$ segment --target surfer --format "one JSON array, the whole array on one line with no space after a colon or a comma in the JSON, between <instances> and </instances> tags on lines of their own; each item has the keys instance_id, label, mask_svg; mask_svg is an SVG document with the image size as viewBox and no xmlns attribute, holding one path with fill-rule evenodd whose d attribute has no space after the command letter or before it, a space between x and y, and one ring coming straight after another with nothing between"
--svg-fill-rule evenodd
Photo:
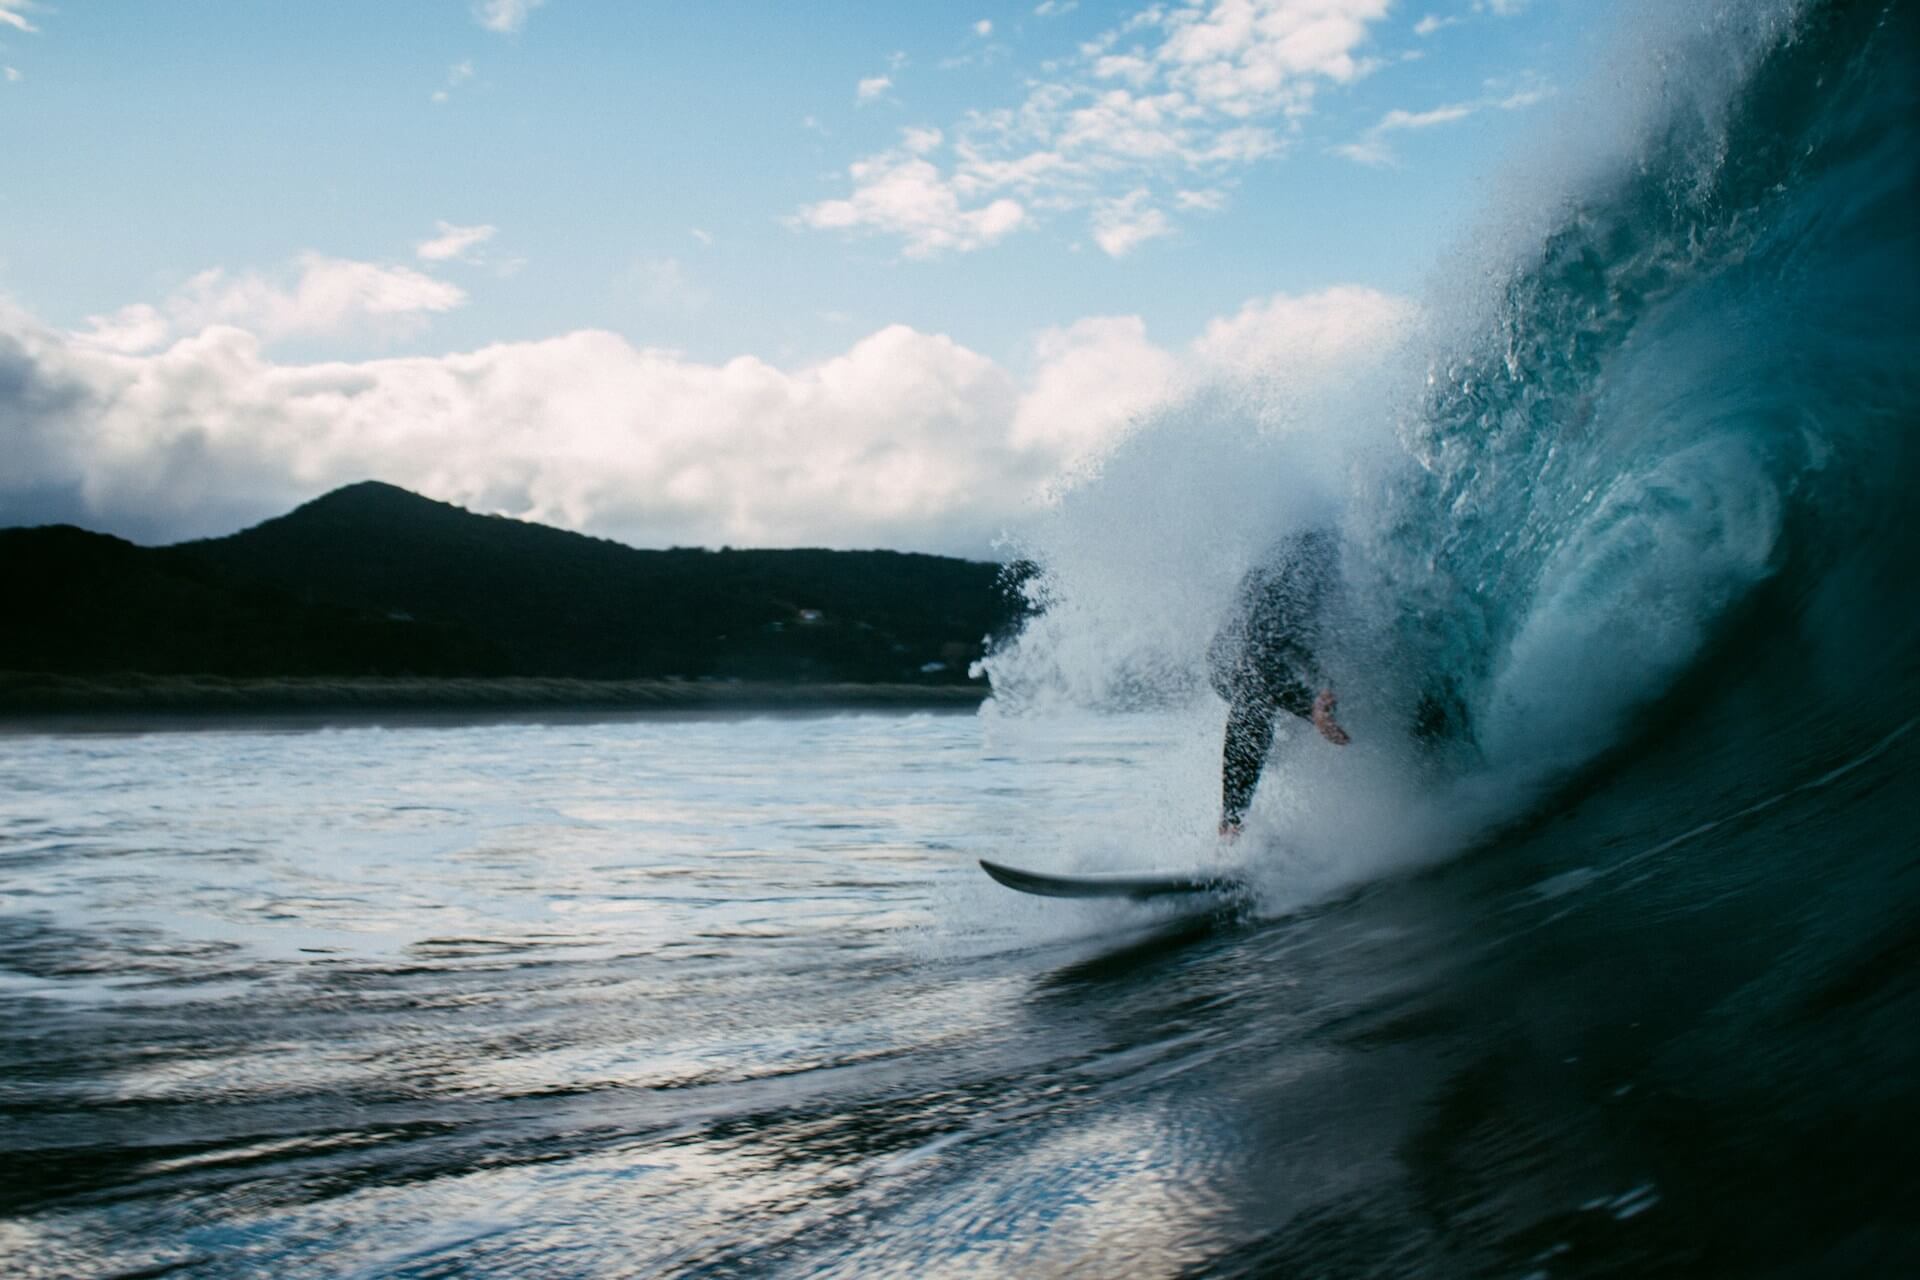
<instances>
[{"instance_id":1,"label":"surfer","mask_svg":"<svg viewBox=\"0 0 1920 1280\"><path fill-rule=\"evenodd\" d=\"M1281 541L1242 581L1232 610L1208 648L1211 684L1229 706L1223 746L1221 836L1235 838L1258 784L1273 737L1275 715L1282 710L1310 721L1327 741L1344 747L1351 739L1335 718L1336 698L1315 657L1322 622L1337 570L1338 546L1332 529L1314 528Z\"/></svg>"}]
</instances>

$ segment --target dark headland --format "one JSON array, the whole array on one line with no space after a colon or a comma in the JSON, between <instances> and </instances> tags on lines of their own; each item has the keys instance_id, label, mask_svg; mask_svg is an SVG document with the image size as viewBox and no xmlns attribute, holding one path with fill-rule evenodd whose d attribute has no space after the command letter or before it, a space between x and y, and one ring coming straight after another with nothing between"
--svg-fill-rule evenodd
<instances>
[{"instance_id":1,"label":"dark headland","mask_svg":"<svg viewBox=\"0 0 1920 1280\"><path fill-rule=\"evenodd\" d=\"M524 521L478 514L371 480L335 490L284 515L229 536L152 548L67 525L0 529L0 718L345 712L584 711L816 708L889 705L974 706L988 691L969 665L1023 616L1017 576L998 564L897 551L642 549Z\"/></svg>"}]
</instances>

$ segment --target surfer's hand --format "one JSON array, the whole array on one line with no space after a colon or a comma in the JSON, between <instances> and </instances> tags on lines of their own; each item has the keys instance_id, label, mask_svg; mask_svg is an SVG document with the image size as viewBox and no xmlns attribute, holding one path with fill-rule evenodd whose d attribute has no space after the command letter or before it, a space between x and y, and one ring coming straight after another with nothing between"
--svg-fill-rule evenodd
<instances>
[{"instance_id":1,"label":"surfer's hand","mask_svg":"<svg viewBox=\"0 0 1920 1280\"><path fill-rule=\"evenodd\" d=\"M1319 694L1315 702L1312 714L1312 722L1326 740L1342 747L1351 741L1350 736L1334 719L1334 711L1337 701L1335 694L1331 689L1326 689Z\"/></svg>"}]
</instances>

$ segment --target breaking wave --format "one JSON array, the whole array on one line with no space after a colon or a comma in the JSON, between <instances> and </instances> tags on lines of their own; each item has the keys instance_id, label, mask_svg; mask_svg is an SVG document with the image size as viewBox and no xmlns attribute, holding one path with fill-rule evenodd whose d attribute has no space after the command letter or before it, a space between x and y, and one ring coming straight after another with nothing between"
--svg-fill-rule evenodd
<instances>
[{"instance_id":1,"label":"breaking wave","mask_svg":"<svg viewBox=\"0 0 1920 1280\"><path fill-rule=\"evenodd\" d=\"M1286 531L1332 519L1342 528L1348 605L1328 659L1357 740L1342 757L1299 736L1281 747L1260 807L1270 841L1343 881L1457 851L1635 755L1660 750L1707 795L1775 793L1818 771L1838 742L1869 743L1915 714L1912 517L1920 305L1915 156L1917 22L1911 4L1648 6L1608 66L1507 173L1498 198L1399 328L1327 361L1307 351L1240 385L1200 387L1146 421L1070 489L1023 543L1041 616L988 662L1003 719L1057 706L1175 708L1205 740L1221 713L1204 680L1204 647L1241 574ZM1438 692L1458 709L1448 741L1418 746L1405 730L1419 701ZM1170 766L1169 793L1208 793L1204 751ZM1162 850L1205 826L1190 802L1147 841ZM1710 704L1744 709L1713 743L1696 734ZM1727 756L1727 738L1765 748Z\"/></svg>"}]
</instances>

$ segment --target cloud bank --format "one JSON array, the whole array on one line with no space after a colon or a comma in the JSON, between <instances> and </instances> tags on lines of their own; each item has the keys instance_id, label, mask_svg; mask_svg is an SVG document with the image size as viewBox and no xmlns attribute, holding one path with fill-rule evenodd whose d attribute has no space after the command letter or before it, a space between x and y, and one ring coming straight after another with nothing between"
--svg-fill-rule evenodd
<instances>
[{"instance_id":1,"label":"cloud bank","mask_svg":"<svg viewBox=\"0 0 1920 1280\"><path fill-rule=\"evenodd\" d=\"M311 252L299 255L280 273L230 272L218 267L194 275L158 305L134 303L109 314L89 317L89 328L76 336L80 343L129 354L158 347L178 336L220 325L237 326L266 343L297 338L336 338L351 334L396 338L418 333L431 315L458 308L467 301L465 290L407 267L342 259ZM430 242L419 250L425 258L436 244ZM452 228L461 235L475 230Z\"/></svg>"},{"instance_id":2,"label":"cloud bank","mask_svg":"<svg viewBox=\"0 0 1920 1280\"><path fill-rule=\"evenodd\" d=\"M0 524L65 520L153 541L226 532L347 482L376 477L482 511L501 512L642 545L890 546L983 555L998 534L1036 514L1063 479L1109 450L1141 415L1199 385L1255 377L1276 364L1327 366L1380 349L1411 316L1407 302L1357 286L1253 300L1181 349L1155 346L1138 316L1095 317L1037 335L1029 368L1018 373L944 336L890 325L822 362L784 369L750 355L708 364L594 330L446 355L298 364L275 361L267 337L386 303L428 307L450 295L423 294L407 268L377 268L367 277L316 258L292 290L213 272L185 290L186 303L126 310L80 334L61 332L16 309L0 307ZM329 294L319 284L339 274L370 287Z\"/></svg>"}]
</instances>

